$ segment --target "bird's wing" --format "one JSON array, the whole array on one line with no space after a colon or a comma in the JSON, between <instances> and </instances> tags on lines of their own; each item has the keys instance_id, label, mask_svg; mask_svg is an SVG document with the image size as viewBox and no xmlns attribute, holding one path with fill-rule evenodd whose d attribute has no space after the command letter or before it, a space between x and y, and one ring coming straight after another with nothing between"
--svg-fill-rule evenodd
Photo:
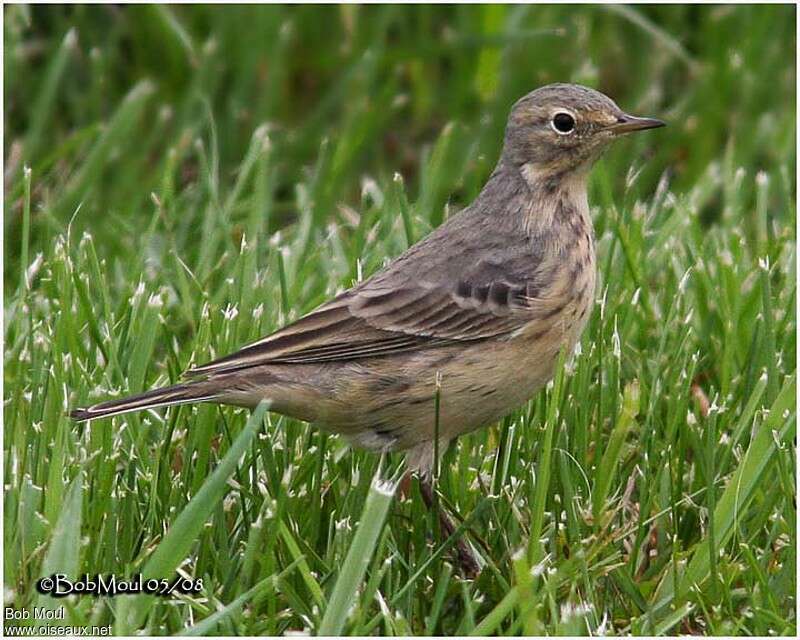
<instances>
[{"instance_id":1,"label":"bird's wing","mask_svg":"<svg viewBox=\"0 0 800 640\"><path fill-rule=\"evenodd\" d=\"M506 234L498 240L491 240L498 234L484 215L465 211L451 219L368 280L345 292L291 324L235 353L191 370L189 375L216 374L272 363L318 363L355 360L489 338L511 333L538 318L547 318L555 301L547 298L540 288L553 266L545 257L543 248L520 234ZM470 233L482 224L489 227Z\"/></svg>"},{"instance_id":2,"label":"bird's wing","mask_svg":"<svg viewBox=\"0 0 800 640\"><path fill-rule=\"evenodd\" d=\"M479 340L513 332L534 318L542 301L536 297L533 284L498 280L487 282L464 278L447 287L429 283L409 284L396 288L364 286L346 292L291 324L235 353L188 371L189 375L216 374L272 363L317 363L352 360L391 354L435 346Z\"/></svg>"},{"instance_id":3,"label":"bird's wing","mask_svg":"<svg viewBox=\"0 0 800 640\"><path fill-rule=\"evenodd\" d=\"M392 289L372 287L356 292L348 307L352 315L381 330L435 339L466 341L492 337L513 331L529 321L536 299L533 284L499 279L488 281L467 276L445 287L423 282Z\"/></svg>"}]
</instances>

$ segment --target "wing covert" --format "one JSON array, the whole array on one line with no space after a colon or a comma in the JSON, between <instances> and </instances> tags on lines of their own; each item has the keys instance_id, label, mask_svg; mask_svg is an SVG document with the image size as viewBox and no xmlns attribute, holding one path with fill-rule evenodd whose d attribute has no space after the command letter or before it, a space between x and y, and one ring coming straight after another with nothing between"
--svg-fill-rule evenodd
<instances>
[{"instance_id":1,"label":"wing covert","mask_svg":"<svg viewBox=\"0 0 800 640\"><path fill-rule=\"evenodd\" d=\"M429 242L441 227L372 277L287 326L235 353L191 370L188 375L218 374L264 364L338 362L394 354L432 347L486 339L512 333L542 314L550 306L547 299L540 296L541 254L521 238L519 243L503 246L502 258L473 258L481 253L480 248L463 242L446 250ZM430 267L421 278L421 264Z\"/></svg>"}]
</instances>

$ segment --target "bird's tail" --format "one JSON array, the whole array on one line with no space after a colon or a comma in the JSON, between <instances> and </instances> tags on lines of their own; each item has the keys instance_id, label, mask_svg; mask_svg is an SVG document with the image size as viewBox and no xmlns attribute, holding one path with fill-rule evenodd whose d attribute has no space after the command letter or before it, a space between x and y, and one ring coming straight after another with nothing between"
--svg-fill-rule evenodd
<instances>
[{"instance_id":1,"label":"bird's tail","mask_svg":"<svg viewBox=\"0 0 800 640\"><path fill-rule=\"evenodd\" d=\"M119 399L102 402L85 408L78 408L70 412L70 417L77 421L81 421L112 416L140 410L186 403L199 402L216 399L220 394L219 390L211 391L206 385L196 382L189 382L156 389Z\"/></svg>"}]
</instances>

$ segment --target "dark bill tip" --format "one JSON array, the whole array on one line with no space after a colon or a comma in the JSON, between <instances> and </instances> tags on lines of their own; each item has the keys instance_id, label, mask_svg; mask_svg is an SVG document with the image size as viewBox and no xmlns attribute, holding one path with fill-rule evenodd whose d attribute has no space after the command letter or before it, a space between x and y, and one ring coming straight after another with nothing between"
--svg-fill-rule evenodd
<instances>
[{"instance_id":1,"label":"dark bill tip","mask_svg":"<svg viewBox=\"0 0 800 640\"><path fill-rule=\"evenodd\" d=\"M609 127L616 134L622 134L637 131L662 127L667 125L664 121L653 118L636 117L631 115L623 114L616 123Z\"/></svg>"}]
</instances>

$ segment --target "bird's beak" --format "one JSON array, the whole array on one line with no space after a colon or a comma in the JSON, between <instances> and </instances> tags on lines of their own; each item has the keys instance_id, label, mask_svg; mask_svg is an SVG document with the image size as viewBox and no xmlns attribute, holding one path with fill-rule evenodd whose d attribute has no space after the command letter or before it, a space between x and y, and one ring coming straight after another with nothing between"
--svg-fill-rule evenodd
<instances>
[{"instance_id":1,"label":"bird's beak","mask_svg":"<svg viewBox=\"0 0 800 640\"><path fill-rule=\"evenodd\" d=\"M658 119L632 116L627 114L622 114L615 123L608 127L615 135L619 135L636 131L661 127L666 126L666 123Z\"/></svg>"}]
</instances>

